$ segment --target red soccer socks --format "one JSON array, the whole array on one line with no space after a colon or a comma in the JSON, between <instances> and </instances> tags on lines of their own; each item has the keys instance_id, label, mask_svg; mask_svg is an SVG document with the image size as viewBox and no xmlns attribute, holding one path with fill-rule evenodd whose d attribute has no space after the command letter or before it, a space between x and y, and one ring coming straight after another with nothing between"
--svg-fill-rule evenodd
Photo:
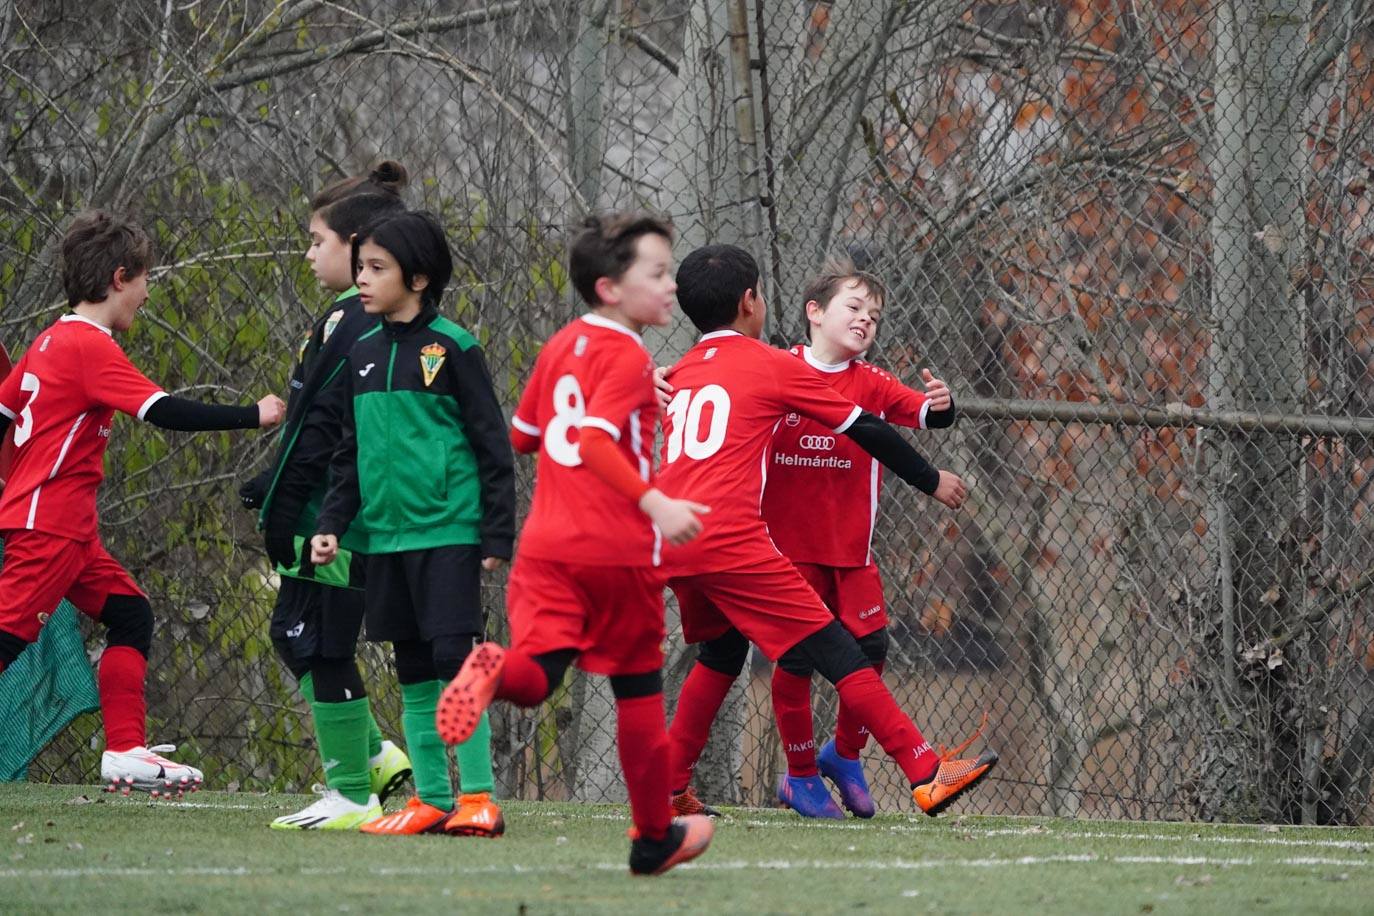
<instances>
[{"instance_id":1,"label":"red soccer socks","mask_svg":"<svg viewBox=\"0 0 1374 916\"><path fill-rule=\"evenodd\" d=\"M641 837L657 840L666 836L672 820L670 775L668 766L669 750L662 692L649 696L617 699L617 745L627 788L633 824Z\"/></svg>"},{"instance_id":2,"label":"red soccer socks","mask_svg":"<svg viewBox=\"0 0 1374 916\"><path fill-rule=\"evenodd\" d=\"M147 658L131 646L108 646L101 655L98 671L98 688L108 751L123 751L146 745L146 711L145 684Z\"/></svg>"},{"instance_id":3,"label":"red soccer socks","mask_svg":"<svg viewBox=\"0 0 1374 916\"><path fill-rule=\"evenodd\" d=\"M670 747L670 787L675 792L685 789L689 785L692 772L709 737L710 728L734 681L735 677L695 663L682 686L673 720L668 732Z\"/></svg>"},{"instance_id":4,"label":"red soccer socks","mask_svg":"<svg viewBox=\"0 0 1374 916\"><path fill-rule=\"evenodd\" d=\"M772 700L776 722L787 762L788 775L794 777L809 777L817 774L816 749L811 704L811 678L788 673L780 666L775 666L772 679Z\"/></svg>"},{"instance_id":5,"label":"red soccer socks","mask_svg":"<svg viewBox=\"0 0 1374 916\"><path fill-rule=\"evenodd\" d=\"M929 781L939 765L939 758L910 718L901 710L874 669L867 667L846 676L836 684L841 703L846 704L852 709L859 721L866 723L870 731L889 756L902 768L912 786Z\"/></svg>"}]
</instances>

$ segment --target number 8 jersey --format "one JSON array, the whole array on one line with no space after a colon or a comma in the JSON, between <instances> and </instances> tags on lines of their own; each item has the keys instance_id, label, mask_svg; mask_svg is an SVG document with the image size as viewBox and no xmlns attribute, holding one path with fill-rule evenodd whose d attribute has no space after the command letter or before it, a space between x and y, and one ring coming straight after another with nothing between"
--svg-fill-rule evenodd
<instances>
[{"instance_id":1,"label":"number 8 jersey","mask_svg":"<svg viewBox=\"0 0 1374 916\"><path fill-rule=\"evenodd\" d=\"M149 407L165 395L160 386L146 378L130 362L108 329L82 316L69 313L41 332L0 387L0 413L13 421L15 450L10 476L0 501L0 530L29 529L83 541L97 537L96 493L103 476L103 456L110 437L113 412L118 411L143 419Z\"/></svg>"},{"instance_id":2,"label":"number 8 jersey","mask_svg":"<svg viewBox=\"0 0 1374 916\"><path fill-rule=\"evenodd\" d=\"M710 513L702 517L703 533L685 546L672 548L667 561L673 575L738 570L779 555L760 513L767 471L766 454L778 424L792 411L819 423L826 429L840 434L858 418L862 409L835 391L801 360L759 341L730 330L705 334L671 370L668 379L675 389L664 419L664 463L658 485L667 495L709 505Z\"/></svg>"},{"instance_id":3,"label":"number 8 jersey","mask_svg":"<svg viewBox=\"0 0 1374 916\"><path fill-rule=\"evenodd\" d=\"M637 506L583 466L579 453L580 429L594 427L610 435L644 480L651 480L657 403L652 380L653 362L639 335L622 325L592 313L567 324L542 348L511 423L518 432L540 439L533 502L520 536L518 551L522 556L590 566L659 566L662 546L657 530Z\"/></svg>"}]
</instances>

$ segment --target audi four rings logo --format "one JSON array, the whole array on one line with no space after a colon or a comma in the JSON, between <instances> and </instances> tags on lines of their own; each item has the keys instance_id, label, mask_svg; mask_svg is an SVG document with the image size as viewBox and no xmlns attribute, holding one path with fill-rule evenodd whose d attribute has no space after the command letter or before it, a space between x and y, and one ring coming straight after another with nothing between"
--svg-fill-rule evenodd
<instances>
[{"instance_id":1,"label":"audi four rings logo","mask_svg":"<svg viewBox=\"0 0 1374 916\"><path fill-rule=\"evenodd\" d=\"M835 444L835 438L831 436L807 435L800 437L799 444L801 448L814 450L832 450Z\"/></svg>"}]
</instances>

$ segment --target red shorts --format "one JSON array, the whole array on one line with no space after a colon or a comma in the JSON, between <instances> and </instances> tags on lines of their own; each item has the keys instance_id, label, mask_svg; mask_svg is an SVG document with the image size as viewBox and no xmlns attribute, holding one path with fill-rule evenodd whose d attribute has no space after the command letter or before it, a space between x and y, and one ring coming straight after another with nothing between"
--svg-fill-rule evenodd
<instances>
[{"instance_id":1,"label":"red shorts","mask_svg":"<svg viewBox=\"0 0 1374 916\"><path fill-rule=\"evenodd\" d=\"M780 555L745 569L696 574L670 579L668 584L678 598L684 638L690 644L718 638L734 627L773 661L802 640L833 622L834 616L790 561Z\"/></svg>"},{"instance_id":2,"label":"red shorts","mask_svg":"<svg viewBox=\"0 0 1374 916\"><path fill-rule=\"evenodd\" d=\"M836 567L802 563L793 564L849 633L858 639L887 626L889 622L885 606L881 577L876 563L861 567Z\"/></svg>"},{"instance_id":3,"label":"red shorts","mask_svg":"<svg viewBox=\"0 0 1374 916\"><path fill-rule=\"evenodd\" d=\"M64 597L87 616L98 619L109 594L139 595L143 593L122 566L110 556L98 539L79 541L42 532L21 529L0 532L4 542L3 566L0 570L0 629L29 642L35 641L42 626Z\"/></svg>"},{"instance_id":4,"label":"red shorts","mask_svg":"<svg viewBox=\"0 0 1374 916\"><path fill-rule=\"evenodd\" d=\"M507 601L513 648L530 655L574 648L579 654L576 664L586 672L603 675L629 675L659 671L664 663L662 644L665 637L664 573L654 568L580 565L527 557L517 553L509 578Z\"/></svg>"}]
</instances>

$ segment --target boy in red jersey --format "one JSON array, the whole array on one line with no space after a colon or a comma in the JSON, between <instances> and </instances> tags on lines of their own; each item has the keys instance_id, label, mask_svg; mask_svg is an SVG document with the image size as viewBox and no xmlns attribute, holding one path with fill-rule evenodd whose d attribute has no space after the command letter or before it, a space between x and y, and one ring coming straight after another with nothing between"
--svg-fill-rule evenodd
<instances>
[{"instance_id":1,"label":"boy in red jersey","mask_svg":"<svg viewBox=\"0 0 1374 916\"><path fill-rule=\"evenodd\" d=\"M690 498L712 497L712 521L703 536L672 552L670 585L679 599L685 640L702 644L698 660L684 684L670 733L673 749L673 784L680 810L695 799L687 791L690 774L726 692L742 667L750 641L787 670L821 672L904 772L920 809L934 816L984 778L998 758L990 749L971 759L955 759L959 751L937 754L891 696L859 646L772 541L760 511L767 469L767 450L776 430L792 412L821 424L827 436L845 434L907 482L955 509L967 494L961 479L930 466L887 424L840 395L803 362L760 341L765 311L757 286L759 271L751 255L735 246L715 245L692 252L677 273L679 303L704 336L668 373L675 390L666 410L664 487Z\"/></svg>"},{"instance_id":2,"label":"boy in red jersey","mask_svg":"<svg viewBox=\"0 0 1374 916\"><path fill-rule=\"evenodd\" d=\"M650 482L657 404L652 381L653 363L639 336L645 326L669 323L675 287L671 271L671 230L665 222L641 214L592 218L572 246L569 275L590 311L555 334L541 351L513 419L512 442L518 453L538 453L535 492L509 580L508 609L513 644L507 651L489 642L476 648L441 698L437 712L439 732L450 744L465 740L490 702L499 698L528 708L540 704L557 688L573 660L586 672L609 676L617 707L617 741L635 830L629 862L633 874L659 874L704 852L712 836L712 823L702 815L672 818L662 683L665 578L660 569L663 541L682 544L700 532L703 505L667 497Z\"/></svg>"},{"instance_id":3,"label":"boy in red jersey","mask_svg":"<svg viewBox=\"0 0 1374 916\"><path fill-rule=\"evenodd\" d=\"M882 581L871 551L882 466L846 437L835 437L815 422L790 413L773 438L762 512L774 541L854 638L876 671L882 674L889 642ZM841 395L894 425L926 429L951 427L956 416L948 387L925 369L925 391L914 390L861 358L873 344L887 293L881 281L846 262L833 262L809 283L803 295L810 344L791 347L789 352L805 362ZM834 737L816 754L810 699L811 670L791 671L779 664L773 673L772 698L788 769L779 786L778 797L805 817L844 817L820 776L834 782L845 806L858 817L873 817L875 810L859 757L869 734L849 707L841 702Z\"/></svg>"},{"instance_id":4,"label":"boy in red jersey","mask_svg":"<svg viewBox=\"0 0 1374 916\"><path fill-rule=\"evenodd\" d=\"M154 625L150 603L126 571L104 549L97 532L96 497L115 410L172 430L248 429L275 426L284 416L284 402L271 394L248 406L218 406L172 397L135 369L111 335L128 330L145 301L153 248L146 234L131 222L97 211L77 216L62 241L63 283L71 311L38 335L0 387L0 437L13 422L15 452L0 504L0 532L6 550L0 576L0 673L36 636L62 597L106 627L106 647L99 662L98 683L107 748L102 756L101 775L111 790L143 789L155 795L197 789L203 780L200 770L159 756L173 746L146 747L144 679Z\"/></svg>"}]
</instances>

